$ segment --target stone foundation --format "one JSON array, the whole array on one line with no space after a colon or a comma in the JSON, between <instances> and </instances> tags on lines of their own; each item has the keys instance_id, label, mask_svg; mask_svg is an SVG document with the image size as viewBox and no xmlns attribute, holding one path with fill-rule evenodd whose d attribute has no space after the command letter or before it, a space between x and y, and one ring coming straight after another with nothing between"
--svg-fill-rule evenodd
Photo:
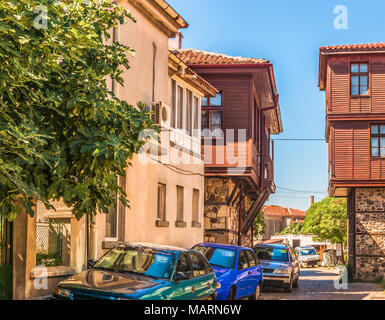
<instances>
[{"instance_id":1,"label":"stone foundation","mask_svg":"<svg viewBox=\"0 0 385 320\"><path fill-rule=\"evenodd\" d=\"M235 182L230 178L205 178L205 197L204 220L204 227L205 231L204 238L205 242L230 244L233 245L238 245L239 215L239 209L234 206L228 206L227 203L235 186ZM241 244L247 246L252 246L252 231L250 230L245 234L241 234ZM247 195L243 200L243 204L239 205L244 209L240 211L246 212L250 209L251 201Z\"/></svg>"},{"instance_id":2,"label":"stone foundation","mask_svg":"<svg viewBox=\"0 0 385 320\"><path fill-rule=\"evenodd\" d=\"M354 215L348 215L355 220L355 271L356 277L365 280L375 280L385 276L385 187L383 188L359 188L355 189L355 210Z\"/></svg>"}]
</instances>

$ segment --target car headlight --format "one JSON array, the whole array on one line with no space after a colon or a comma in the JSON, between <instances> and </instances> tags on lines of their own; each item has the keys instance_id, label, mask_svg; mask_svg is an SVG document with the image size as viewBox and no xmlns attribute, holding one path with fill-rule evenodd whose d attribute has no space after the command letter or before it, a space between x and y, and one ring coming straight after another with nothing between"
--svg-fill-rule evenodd
<instances>
[{"instance_id":1,"label":"car headlight","mask_svg":"<svg viewBox=\"0 0 385 320\"><path fill-rule=\"evenodd\" d=\"M281 274L285 274L289 273L289 270L287 269L275 269L275 272L273 273Z\"/></svg>"},{"instance_id":2,"label":"car headlight","mask_svg":"<svg viewBox=\"0 0 385 320\"><path fill-rule=\"evenodd\" d=\"M54 295L57 295L58 296L70 298L71 294L71 290L69 289L59 287L56 287L55 291L54 289Z\"/></svg>"}]
</instances>

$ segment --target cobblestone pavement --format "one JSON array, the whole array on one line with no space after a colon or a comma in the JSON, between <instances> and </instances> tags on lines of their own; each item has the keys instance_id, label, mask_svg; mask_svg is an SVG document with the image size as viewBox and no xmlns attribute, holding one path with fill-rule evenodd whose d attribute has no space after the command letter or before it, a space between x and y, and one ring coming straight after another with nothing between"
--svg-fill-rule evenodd
<instances>
[{"instance_id":1,"label":"cobblestone pavement","mask_svg":"<svg viewBox=\"0 0 385 320\"><path fill-rule=\"evenodd\" d=\"M385 300L385 295L379 285L372 283L364 283L358 282L352 283L348 283L348 290L334 288L334 280L338 278L338 270L331 268L313 268L311 269L302 269L300 276L299 287L293 289L292 293L284 293L282 289L264 288L262 294L262 299L265 300Z\"/></svg>"}]
</instances>

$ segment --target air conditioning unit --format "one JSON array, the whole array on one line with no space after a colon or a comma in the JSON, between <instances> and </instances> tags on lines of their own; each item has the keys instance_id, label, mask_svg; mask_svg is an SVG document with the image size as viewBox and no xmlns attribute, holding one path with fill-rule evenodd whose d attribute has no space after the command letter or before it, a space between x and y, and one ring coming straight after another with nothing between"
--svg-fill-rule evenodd
<instances>
[{"instance_id":1,"label":"air conditioning unit","mask_svg":"<svg viewBox=\"0 0 385 320\"><path fill-rule=\"evenodd\" d=\"M162 128L166 128L166 129L170 128L170 123L171 111L169 106L161 102L157 102L152 104L152 109L151 107L152 114L152 118L153 122Z\"/></svg>"}]
</instances>

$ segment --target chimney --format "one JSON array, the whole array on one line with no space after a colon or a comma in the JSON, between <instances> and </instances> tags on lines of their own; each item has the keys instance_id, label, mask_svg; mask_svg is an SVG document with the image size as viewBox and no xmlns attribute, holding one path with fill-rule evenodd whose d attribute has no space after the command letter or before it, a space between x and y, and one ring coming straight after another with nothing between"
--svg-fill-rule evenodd
<instances>
[{"instance_id":1,"label":"chimney","mask_svg":"<svg viewBox=\"0 0 385 320\"><path fill-rule=\"evenodd\" d=\"M314 203L314 195L310 196L310 205L311 207Z\"/></svg>"},{"instance_id":2,"label":"chimney","mask_svg":"<svg viewBox=\"0 0 385 320\"><path fill-rule=\"evenodd\" d=\"M178 32L175 38L169 39L169 49L172 50L178 50L182 48L182 42L183 36L181 32Z\"/></svg>"}]
</instances>

